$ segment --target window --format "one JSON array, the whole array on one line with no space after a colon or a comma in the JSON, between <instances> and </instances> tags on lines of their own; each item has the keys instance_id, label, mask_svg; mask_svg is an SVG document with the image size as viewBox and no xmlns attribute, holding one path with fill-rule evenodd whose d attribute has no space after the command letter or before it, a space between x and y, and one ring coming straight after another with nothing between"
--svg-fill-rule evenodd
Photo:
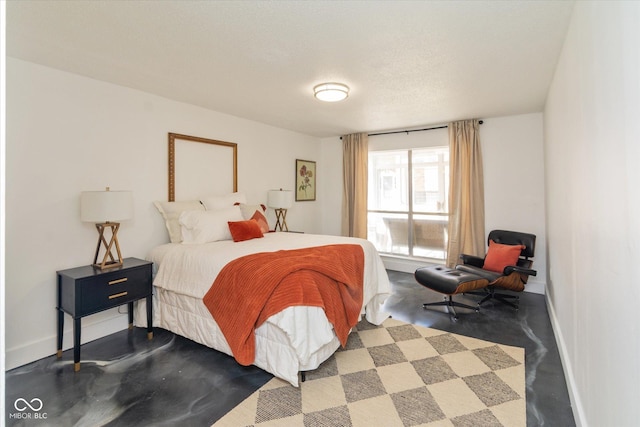
<instances>
[{"instance_id":1,"label":"window","mask_svg":"<svg viewBox=\"0 0 640 427\"><path fill-rule=\"evenodd\" d=\"M445 259L447 239L448 209L449 147L434 147L419 149L369 152L368 239L375 245L379 252L408 257L415 257Z\"/></svg>"}]
</instances>

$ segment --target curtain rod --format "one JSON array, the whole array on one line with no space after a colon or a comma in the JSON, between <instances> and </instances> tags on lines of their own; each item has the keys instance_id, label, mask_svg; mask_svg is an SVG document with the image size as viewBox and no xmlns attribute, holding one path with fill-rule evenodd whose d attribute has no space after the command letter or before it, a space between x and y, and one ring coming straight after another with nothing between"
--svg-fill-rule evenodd
<instances>
[{"instance_id":1,"label":"curtain rod","mask_svg":"<svg viewBox=\"0 0 640 427\"><path fill-rule=\"evenodd\" d=\"M443 126L441 126L426 128L410 130L405 130L393 131L376 133L368 134L368 136L388 135L391 134L407 133L425 131L431 130L448 128L447 124Z\"/></svg>"},{"instance_id":2,"label":"curtain rod","mask_svg":"<svg viewBox=\"0 0 640 427\"><path fill-rule=\"evenodd\" d=\"M388 135L389 134L407 133L425 131L431 130L448 128L448 125L443 125L441 126L411 130L407 130L393 131L376 133L368 134L368 136ZM479 124L483 124L483 120L479 120Z\"/></svg>"},{"instance_id":3,"label":"curtain rod","mask_svg":"<svg viewBox=\"0 0 640 427\"><path fill-rule=\"evenodd\" d=\"M368 136L372 136L385 135L392 134L407 133L432 130L448 128L448 125L443 125L441 126L410 130L405 130L393 131L376 133L368 134ZM483 124L483 120L479 120L479 125ZM342 136L340 138L342 141Z\"/></svg>"}]
</instances>

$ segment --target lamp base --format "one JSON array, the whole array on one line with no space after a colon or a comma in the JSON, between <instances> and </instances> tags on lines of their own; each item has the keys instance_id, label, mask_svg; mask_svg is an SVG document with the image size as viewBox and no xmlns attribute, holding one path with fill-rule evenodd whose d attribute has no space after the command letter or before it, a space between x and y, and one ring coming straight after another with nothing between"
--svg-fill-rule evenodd
<instances>
[{"instance_id":1,"label":"lamp base","mask_svg":"<svg viewBox=\"0 0 640 427\"><path fill-rule=\"evenodd\" d=\"M274 231L278 231L278 227L281 231L289 231L286 222L286 217L287 209L277 208L276 210L275 208L276 219L276 223L274 229Z\"/></svg>"},{"instance_id":2,"label":"lamp base","mask_svg":"<svg viewBox=\"0 0 640 427\"><path fill-rule=\"evenodd\" d=\"M101 269L108 269L117 267L121 267L123 264L123 262L117 260L113 262L99 263L92 263L93 267Z\"/></svg>"},{"instance_id":3,"label":"lamp base","mask_svg":"<svg viewBox=\"0 0 640 427\"><path fill-rule=\"evenodd\" d=\"M112 222L107 222L105 223L97 223L96 227L99 233L99 237L93 262L93 266L97 268L104 269L119 267L123 265L123 260L117 236L120 224ZM99 251L103 244L105 247L105 253L101 262L98 262ZM107 228L111 228L111 238L108 243L105 236L105 231ZM114 246L117 253L117 259L112 253Z\"/></svg>"}]
</instances>

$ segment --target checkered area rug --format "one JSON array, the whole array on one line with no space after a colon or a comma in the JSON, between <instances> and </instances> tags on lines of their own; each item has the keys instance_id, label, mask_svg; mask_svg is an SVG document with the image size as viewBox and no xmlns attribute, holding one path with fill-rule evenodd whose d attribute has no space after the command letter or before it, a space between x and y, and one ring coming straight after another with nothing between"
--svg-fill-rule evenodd
<instances>
[{"instance_id":1,"label":"checkered area rug","mask_svg":"<svg viewBox=\"0 0 640 427\"><path fill-rule=\"evenodd\" d=\"M275 377L217 422L214 427L233 426L279 427L288 426L364 426L526 426L524 349L502 345L409 324L388 318L381 326L372 325L365 321L360 322L350 335L346 348L339 350L316 370L306 373L306 380L297 388Z\"/></svg>"}]
</instances>

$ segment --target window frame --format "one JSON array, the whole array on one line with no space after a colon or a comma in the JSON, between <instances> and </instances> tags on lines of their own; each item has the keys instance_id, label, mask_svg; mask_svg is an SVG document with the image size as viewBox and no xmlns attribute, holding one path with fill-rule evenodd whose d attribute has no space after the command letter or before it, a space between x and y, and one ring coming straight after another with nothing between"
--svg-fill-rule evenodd
<instances>
[{"instance_id":1,"label":"window frame","mask_svg":"<svg viewBox=\"0 0 640 427\"><path fill-rule=\"evenodd\" d=\"M400 195L400 199L406 196L407 204L407 210L389 209L373 209L369 206L367 207L368 221L368 229L371 229L371 224L369 224L370 214L381 215L387 214L392 215L406 215L407 221L407 253L393 252L393 245L390 251L380 249L377 245L377 239L372 240L370 235L368 237L377 248L381 254L397 257L413 259L413 258L443 260L446 256L446 250L447 242L445 236L445 244L442 250L442 258L438 257L431 257L419 255L415 255L416 246L414 236L416 232L415 221L415 216L427 216L442 217L446 219L445 231L448 225L448 219L449 215L448 208L448 168L449 166L448 155L445 163L440 157L443 152L449 150L448 146L443 145L439 146L418 147L395 149L389 149L373 150L369 152L369 165L373 164L371 157L374 153L396 152L406 154L406 195ZM414 167L414 151L435 151L438 155L438 182L439 192L444 193L443 212L435 212L420 210L416 210L414 199ZM378 182L375 182L375 187L382 184ZM393 180L398 179L397 174Z\"/></svg>"}]
</instances>

